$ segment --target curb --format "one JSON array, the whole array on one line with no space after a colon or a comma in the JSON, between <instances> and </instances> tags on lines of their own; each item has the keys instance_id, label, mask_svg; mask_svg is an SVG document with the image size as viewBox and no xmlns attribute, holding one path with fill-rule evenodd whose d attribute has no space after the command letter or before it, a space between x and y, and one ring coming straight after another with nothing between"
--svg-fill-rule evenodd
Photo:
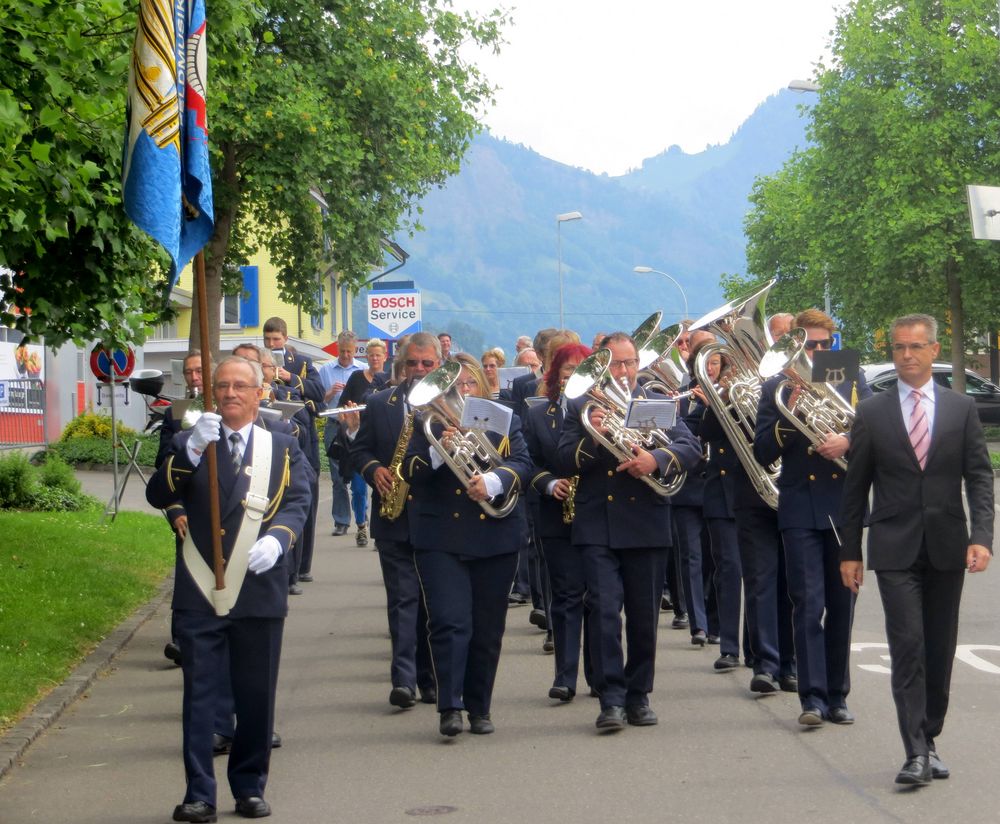
<instances>
[{"instance_id":1,"label":"curb","mask_svg":"<svg viewBox=\"0 0 1000 824\"><path fill-rule=\"evenodd\" d=\"M82 695L102 673L108 670L122 650L140 628L171 595L173 587L173 573L164 579L157 592L147 603L139 607L106 636L70 673L66 679L45 696L12 728L0 738L0 779L4 778L14 767L31 744L60 717L64 710Z\"/></svg>"}]
</instances>

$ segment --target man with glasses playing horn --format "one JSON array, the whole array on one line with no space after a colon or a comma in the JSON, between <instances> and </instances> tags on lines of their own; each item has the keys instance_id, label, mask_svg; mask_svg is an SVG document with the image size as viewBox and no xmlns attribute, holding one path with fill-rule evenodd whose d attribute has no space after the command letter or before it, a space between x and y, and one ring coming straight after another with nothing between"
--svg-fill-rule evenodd
<instances>
[{"instance_id":1,"label":"man with glasses playing horn","mask_svg":"<svg viewBox=\"0 0 1000 824\"><path fill-rule=\"evenodd\" d=\"M671 530L670 500L653 489L644 479L645 475L663 481L698 464L702 452L697 440L680 420L667 433L672 444L650 450L634 446L632 459L621 461L594 439L580 418L587 400L584 396L570 402L558 448L561 476L579 475L571 540L581 551L591 613L591 654L595 688L600 695L601 711L595 723L599 730L620 731L627 724L646 727L657 723L657 716L649 706L648 695L653 688L657 626ZM622 331L609 336L605 347L611 352L609 375L631 397L649 397L637 384L638 358L634 340ZM607 410L596 404L589 411L589 424L598 431L606 431ZM623 607L628 651L626 665L621 639Z\"/></svg>"},{"instance_id":2,"label":"man with glasses playing horn","mask_svg":"<svg viewBox=\"0 0 1000 824\"><path fill-rule=\"evenodd\" d=\"M855 596L841 585L839 551L840 508L845 472L835 461L848 456L850 442L848 434L829 434L816 446L780 412L775 400L777 388L787 377L782 372L764 382L757 414L754 443L754 457L765 466L781 458L777 518L784 545L788 591L793 607L793 634L801 711L797 722L806 727L820 726L827 720L844 726L855 721L845 702L850 689L849 654ZM832 348L833 320L818 309L807 309L796 316L794 326L806 330L805 353L810 363L815 350ZM855 390L858 400L872 396L860 369L855 383L846 381L837 386L838 394L850 403ZM783 389L785 406L793 411L801 389Z\"/></svg>"},{"instance_id":3,"label":"man with glasses playing horn","mask_svg":"<svg viewBox=\"0 0 1000 824\"><path fill-rule=\"evenodd\" d=\"M183 746L187 788L183 802L174 809L174 821L207 822L216 821L216 781L213 768L213 727L223 666L230 672L237 721L229 760L229 782L239 816L254 818L270 815L270 808L263 797L269 769L277 677L288 594L286 558L307 517L314 474L294 437L256 427L262 375L259 365L231 355L216 368L212 389L219 413L205 412L191 429L175 436L166 459L148 483L147 501L160 509L180 498L190 521L184 547L178 547L172 608L182 655L183 680ZM224 589L216 590L213 572L209 477L203 452L212 442L219 442L217 483L226 571Z\"/></svg>"}]
</instances>

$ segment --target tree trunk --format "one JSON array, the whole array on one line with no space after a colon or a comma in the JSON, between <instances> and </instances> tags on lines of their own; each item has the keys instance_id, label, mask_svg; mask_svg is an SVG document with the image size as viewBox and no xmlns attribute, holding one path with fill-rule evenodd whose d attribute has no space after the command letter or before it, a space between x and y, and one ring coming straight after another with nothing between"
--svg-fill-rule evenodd
<instances>
[{"instance_id":1,"label":"tree trunk","mask_svg":"<svg viewBox=\"0 0 1000 824\"><path fill-rule=\"evenodd\" d=\"M965 391L964 322L964 315L962 301L962 290L957 265L953 258L949 258L946 264L946 281L948 296L951 331L951 360L953 372L952 383L952 388L957 392L964 395Z\"/></svg>"},{"instance_id":2,"label":"tree trunk","mask_svg":"<svg viewBox=\"0 0 1000 824\"><path fill-rule=\"evenodd\" d=\"M221 146L224 157L222 173L216 176L217 183L222 183L217 189L233 194L215 202L215 226L213 234L206 248L206 261L205 270L209 344L207 348L210 353L213 365L218 363L220 352L220 315L222 296L222 271L237 210L239 183L236 171L235 151L231 145ZM195 288L190 333L190 347L204 351L200 338L200 315L197 298L197 288Z\"/></svg>"}]
</instances>

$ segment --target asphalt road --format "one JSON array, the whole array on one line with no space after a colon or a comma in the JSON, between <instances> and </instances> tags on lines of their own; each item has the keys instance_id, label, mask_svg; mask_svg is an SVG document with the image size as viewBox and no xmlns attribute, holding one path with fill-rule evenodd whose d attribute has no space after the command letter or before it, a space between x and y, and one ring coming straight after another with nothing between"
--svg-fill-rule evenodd
<instances>
[{"instance_id":1,"label":"asphalt road","mask_svg":"<svg viewBox=\"0 0 1000 824\"><path fill-rule=\"evenodd\" d=\"M881 610L873 581L862 590L855 621L850 706L858 718L856 725L803 730L797 726L798 702L791 694L756 697L748 691L749 670L717 674L711 667L718 648L696 649L662 617L655 690L651 699L661 724L602 736L593 728L598 702L582 696L563 706L547 699L553 658L541 654L542 633L529 625L527 608L510 610L493 709L496 735L441 738L432 706L396 711L387 703L389 648L377 554L355 546L353 536L330 538L329 487L325 481L313 583L293 603L286 626L276 723L285 745L274 752L267 796L277 822L404 822L426 816L449 822L749 822L995 822L1000 816L995 770L1000 719L1000 635L995 606L1000 596L1000 566L967 580L949 720L937 745L953 776L920 790L897 790L891 781L903 760L890 693ZM126 645L112 667L29 748L21 762L0 783L0 823L141 824L168 821L184 790L180 743L180 671L162 657L170 613L162 602ZM236 820L223 776L220 787L220 820ZM138 482L126 491L125 508L144 506Z\"/></svg>"}]
</instances>

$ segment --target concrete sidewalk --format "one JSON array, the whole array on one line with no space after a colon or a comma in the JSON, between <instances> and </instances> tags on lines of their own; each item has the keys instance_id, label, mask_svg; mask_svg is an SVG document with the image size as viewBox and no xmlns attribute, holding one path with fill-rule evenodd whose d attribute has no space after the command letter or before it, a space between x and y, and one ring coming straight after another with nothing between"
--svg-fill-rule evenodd
<instances>
[{"instance_id":1,"label":"concrete sidewalk","mask_svg":"<svg viewBox=\"0 0 1000 824\"><path fill-rule=\"evenodd\" d=\"M540 653L543 634L528 625L528 609L510 610L493 709L497 732L491 736L439 737L435 709L424 705L402 712L388 706L389 646L377 553L354 546L354 535L330 538L329 481L325 477L313 582L290 604L279 684L277 726L285 745L274 752L267 796L277 822L404 822L415 816L444 815L451 822L719 822L910 822L960 820L965 824L996 821L994 736L1000 720L996 699L997 675L956 666L955 699L946 734L938 743L954 777L917 792L896 792L891 781L902 761L887 677L876 669L880 657L863 651L852 660L854 726L803 731L797 726L798 699L785 693L756 699L748 690L749 670L717 674L711 667L718 649L690 647L688 634L661 624L656 690L650 700L660 717L659 726L600 736L593 727L599 704L586 696L564 705L548 700L553 658ZM184 789L180 744L180 671L161 656L169 625L169 605L155 602L107 671L42 734L0 784L0 823L39 821L70 824L167 822ZM967 584L968 641L997 643L994 605L1000 588L1000 572ZM855 641L877 645L883 638L877 595L873 587L864 590L855 626ZM219 820L236 820L220 760Z\"/></svg>"}]
</instances>

